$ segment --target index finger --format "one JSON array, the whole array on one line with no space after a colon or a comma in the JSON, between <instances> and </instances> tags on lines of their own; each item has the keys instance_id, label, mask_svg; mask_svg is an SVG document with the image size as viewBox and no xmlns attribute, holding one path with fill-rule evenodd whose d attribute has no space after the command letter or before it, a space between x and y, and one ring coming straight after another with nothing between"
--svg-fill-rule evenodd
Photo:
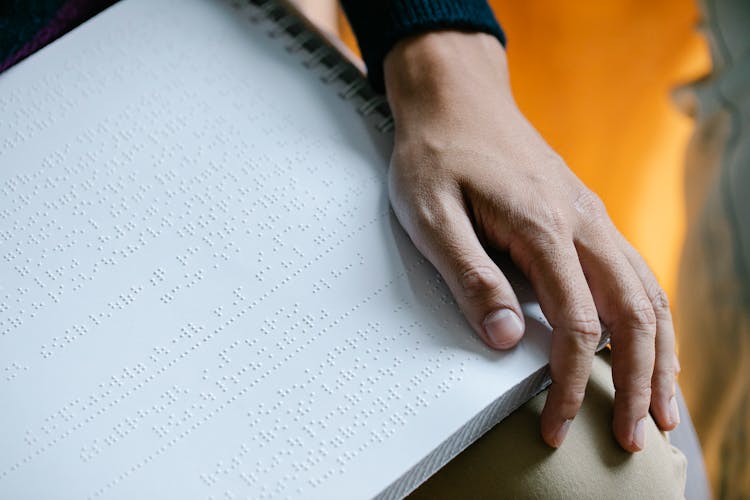
<instances>
[{"instance_id":1,"label":"index finger","mask_svg":"<svg viewBox=\"0 0 750 500\"><path fill-rule=\"evenodd\" d=\"M553 329L551 341L550 370L552 382L541 417L541 431L544 439L550 446L558 447L562 444L570 424L580 408L590 373L594 355L601 335L601 328L595 305L571 238L538 234L532 241L524 245L520 253L511 251L512 257L525 273L535 289L541 308Z\"/></svg>"}]
</instances>

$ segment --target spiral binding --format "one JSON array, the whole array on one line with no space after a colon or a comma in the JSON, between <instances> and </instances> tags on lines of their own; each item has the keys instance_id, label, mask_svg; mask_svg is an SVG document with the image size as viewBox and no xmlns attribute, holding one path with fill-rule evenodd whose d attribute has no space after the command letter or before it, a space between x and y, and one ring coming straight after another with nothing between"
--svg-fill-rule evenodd
<instances>
[{"instance_id":1,"label":"spiral binding","mask_svg":"<svg viewBox=\"0 0 750 500\"><path fill-rule=\"evenodd\" d=\"M346 86L337 94L344 100L360 99L362 103L356 109L363 116L378 115L383 119L374 127L380 132L386 133L393 130L394 124L390 109L384 96L374 91L360 71L320 35L313 30L294 12L284 4L283 0L233 0L232 4L238 9L251 4L254 8L250 16L250 22L259 23L265 20L271 21L275 25L267 34L272 38L288 37L290 41L286 46L286 50L292 54L303 50L310 56L302 62L307 69L319 69L320 79L327 84L342 82Z\"/></svg>"}]
</instances>

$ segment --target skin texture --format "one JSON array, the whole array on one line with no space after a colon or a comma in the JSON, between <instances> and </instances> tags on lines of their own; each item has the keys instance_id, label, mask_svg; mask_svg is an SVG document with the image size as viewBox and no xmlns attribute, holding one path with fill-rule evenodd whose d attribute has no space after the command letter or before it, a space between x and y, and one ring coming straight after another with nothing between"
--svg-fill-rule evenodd
<instances>
[{"instance_id":1,"label":"skin texture","mask_svg":"<svg viewBox=\"0 0 750 500\"><path fill-rule=\"evenodd\" d=\"M384 64L387 94L396 122L395 146L388 175L392 207L414 243L442 274L471 326L488 346L498 349L510 349L522 338L524 325L519 303L505 277L484 251L487 245L507 251L533 284L543 310L553 328L550 364L552 383L541 418L541 435L550 446L560 447L582 401L600 334L600 319L611 332L613 378L616 390L613 425L614 436L625 450L636 452L645 447L643 420L650 410L661 429L672 430L680 421L674 399L676 364L673 327L667 298L643 259L613 226L600 199L576 177L518 110L511 93L504 49L493 36L442 30L404 39L389 52Z\"/></svg>"}]
</instances>

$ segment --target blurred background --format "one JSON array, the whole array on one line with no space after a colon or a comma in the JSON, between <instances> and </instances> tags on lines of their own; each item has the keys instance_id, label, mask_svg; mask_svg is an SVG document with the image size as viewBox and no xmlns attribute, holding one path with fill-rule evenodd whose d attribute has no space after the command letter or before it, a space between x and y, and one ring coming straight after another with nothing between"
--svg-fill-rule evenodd
<instances>
[{"instance_id":1,"label":"blurred background","mask_svg":"<svg viewBox=\"0 0 750 500\"><path fill-rule=\"evenodd\" d=\"M693 129L694 93L680 91L681 86L701 79L711 72L710 52L699 25L701 18L695 0L607 0L580 0L576 2L489 0L508 38L507 48L512 87L521 110L587 186L600 195L617 227L648 261L673 303L677 303L677 278L686 230L686 199L690 205L694 225L696 208L703 204L703 187L715 184L718 162L696 156L691 189L687 194L684 180L687 146ZM682 286L697 291L681 310L703 311L703 317L688 315L680 330L693 332L692 343L684 332L682 387L694 397L688 404L700 434L712 477L743 478L744 489L750 487L745 473L750 399L747 395L750 346L746 316L741 316L740 294L733 288L736 270L729 264L715 268L706 263L731 259L731 251L704 256L700 252L684 260L693 277L696 262L705 268L697 279ZM0 68L1 72L117 0L0 0ZM357 43L336 0L292 0L302 12L324 31L357 54ZM704 119L705 129L694 142L699 146L723 141L713 126ZM721 212L714 206L705 218L709 226L721 218ZM724 245L730 238L710 240L707 248ZM749 11L747 0L736 0L732 3ZM704 344L707 333L721 335ZM696 225L693 237L705 227Z\"/></svg>"}]
</instances>

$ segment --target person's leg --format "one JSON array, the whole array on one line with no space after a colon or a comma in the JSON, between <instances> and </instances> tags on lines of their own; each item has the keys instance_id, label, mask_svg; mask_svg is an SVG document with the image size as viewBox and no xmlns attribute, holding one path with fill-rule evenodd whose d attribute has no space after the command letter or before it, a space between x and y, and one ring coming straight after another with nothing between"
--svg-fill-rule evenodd
<instances>
[{"instance_id":1,"label":"person's leg","mask_svg":"<svg viewBox=\"0 0 750 500\"><path fill-rule=\"evenodd\" d=\"M686 460L649 417L647 425L646 449L633 455L621 449L612 434L611 423L614 392L608 353L596 356L583 407L571 426L567 439L558 450L551 449L540 439L539 418L546 396L546 390L501 422L422 485L411 495L411 499L464 498L656 498L661 499L682 498L685 481Z\"/></svg>"}]
</instances>

